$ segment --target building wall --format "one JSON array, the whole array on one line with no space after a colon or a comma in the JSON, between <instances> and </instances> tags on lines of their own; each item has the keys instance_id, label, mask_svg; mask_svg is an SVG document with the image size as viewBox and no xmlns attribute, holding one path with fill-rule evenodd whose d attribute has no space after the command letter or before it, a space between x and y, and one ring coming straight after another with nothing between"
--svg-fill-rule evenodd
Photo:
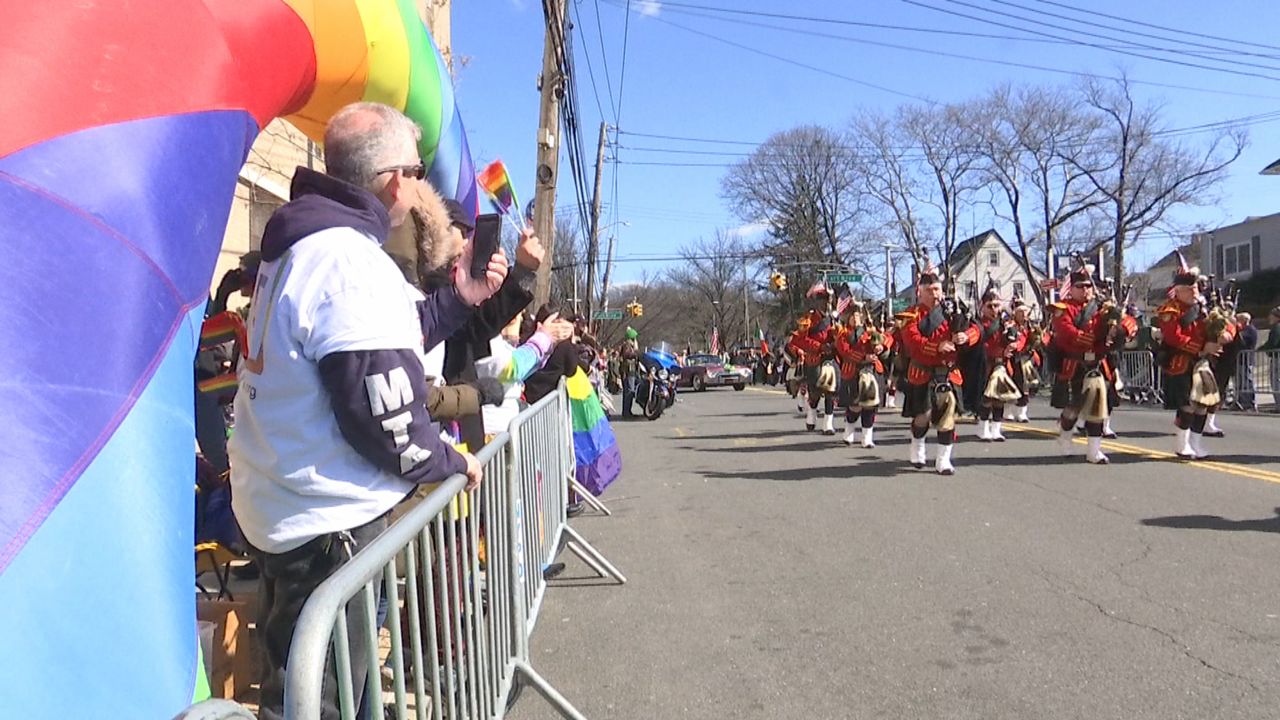
<instances>
[{"instance_id":1,"label":"building wall","mask_svg":"<svg viewBox=\"0 0 1280 720\"><path fill-rule=\"evenodd\" d=\"M295 168L308 165L308 152L311 166L323 171L323 163L317 146L309 144L306 136L286 121L277 118L257 138L241 171L224 233L224 239L211 281L210 292L214 291L226 272L238 266L240 257L250 251L259 249L263 230L272 212L288 200L288 191ZM246 300L238 294L233 296L229 304L233 308L243 304Z\"/></svg>"},{"instance_id":2,"label":"building wall","mask_svg":"<svg viewBox=\"0 0 1280 720\"><path fill-rule=\"evenodd\" d=\"M965 262L956 268L955 275L962 298L974 303L986 289L989 277L997 283L1001 297L1007 302L1014 296L1014 283L1022 283L1020 297L1029 300L1034 298L1034 290L1031 285L1042 277L1037 272L1032 279L1028 277L1017 259L996 236L989 234L983 238L974 258ZM991 264L992 253L995 257L995 264Z\"/></svg>"},{"instance_id":3,"label":"building wall","mask_svg":"<svg viewBox=\"0 0 1280 720\"><path fill-rule=\"evenodd\" d=\"M1256 272L1280 267L1280 212L1217 229L1197 236L1203 244L1200 267L1203 273L1214 275L1219 280L1246 280ZM1233 258L1238 261L1241 253L1248 254L1248 270L1230 272Z\"/></svg>"}]
</instances>

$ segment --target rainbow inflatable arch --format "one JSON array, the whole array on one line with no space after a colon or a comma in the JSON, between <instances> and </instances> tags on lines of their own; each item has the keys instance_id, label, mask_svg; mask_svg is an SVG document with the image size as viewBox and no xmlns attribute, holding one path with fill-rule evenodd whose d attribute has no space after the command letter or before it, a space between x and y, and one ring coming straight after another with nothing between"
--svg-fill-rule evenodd
<instances>
[{"instance_id":1,"label":"rainbow inflatable arch","mask_svg":"<svg viewBox=\"0 0 1280 720\"><path fill-rule=\"evenodd\" d=\"M0 0L0 312L0 576L0 716L8 718L170 718L193 701L199 669L193 586L193 358L211 277L240 169L258 132L275 117L285 117L317 141L330 114L354 100L379 101L402 109L423 128L422 154L436 189L474 211L477 202L474 172L448 73L411 0Z\"/></svg>"}]
</instances>

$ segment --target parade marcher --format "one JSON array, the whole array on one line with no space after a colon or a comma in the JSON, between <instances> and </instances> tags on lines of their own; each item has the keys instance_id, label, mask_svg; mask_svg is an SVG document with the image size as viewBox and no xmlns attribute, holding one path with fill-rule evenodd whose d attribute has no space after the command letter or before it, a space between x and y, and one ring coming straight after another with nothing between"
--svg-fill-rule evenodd
<instances>
[{"instance_id":1,"label":"parade marcher","mask_svg":"<svg viewBox=\"0 0 1280 720\"><path fill-rule=\"evenodd\" d=\"M844 438L845 445L852 445L858 441L859 422L862 430L862 448L874 448L874 425L880 400L879 377L885 372L881 357L892 343L880 330L864 323L863 305L853 302L849 304L848 317L837 333L835 350L840 366L840 405L845 408L848 433Z\"/></svg>"},{"instance_id":2,"label":"parade marcher","mask_svg":"<svg viewBox=\"0 0 1280 720\"><path fill-rule=\"evenodd\" d=\"M1007 403L1022 399L1022 393L1013 379L1011 364L1015 356L1026 348L1027 336L1004 309L1002 301L993 286L984 291L979 323L981 330L980 342L986 355L986 380L978 413L979 439L985 441L1005 442L1006 438L1002 435L1002 421Z\"/></svg>"},{"instance_id":3,"label":"parade marcher","mask_svg":"<svg viewBox=\"0 0 1280 720\"><path fill-rule=\"evenodd\" d=\"M1091 464L1106 464L1110 461L1101 449L1104 425L1109 413L1108 385L1115 379L1107 356L1115 346L1124 342L1127 326L1121 322L1121 312L1114 301L1104 301L1096 297L1092 271L1087 265L1070 272L1068 291L1053 322L1053 344L1056 356L1057 371L1050 404L1061 411L1058 443L1064 456L1072 453L1072 435L1078 418L1084 418L1088 447L1086 459Z\"/></svg>"},{"instance_id":4,"label":"parade marcher","mask_svg":"<svg viewBox=\"0 0 1280 720\"><path fill-rule=\"evenodd\" d=\"M834 363L834 349L835 325L830 306L831 295L826 285L820 280L806 294L811 309L800 319L799 326L804 329L797 335L793 335L792 347L803 363L803 385L808 398L808 408L806 412L806 430L815 430L819 403L823 404L824 420L823 434L834 435L834 401L838 375Z\"/></svg>"},{"instance_id":5,"label":"parade marcher","mask_svg":"<svg viewBox=\"0 0 1280 720\"><path fill-rule=\"evenodd\" d=\"M797 404L797 412L803 417L807 411L807 407L803 384L803 351L798 348L800 342L808 328L808 320L802 316L797 327L788 337L783 347L783 360L780 373L785 388L788 393Z\"/></svg>"},{"instance_id":6,"label":"parade marcher","mask_svg":"<svg viewBox=\"0 0 1280 720\"><path fill-rule=\"evenodd\" d=\"M622 418L629 418L634 417L632 410L634 399L638 389L640 368L639 360L640 354L638 340L638 332L631 327L626 327L625 338L617 348L618 367L622 382Z\"/></svg>"},{"instance_id":7,"label":"parade marcher","mask_svg":"<svg viewBox=\"0 0 1280 720\"><path fill-rule=\"evenodd\" d=\"M959 390L964 380L957 366L958 349L978 342L979 332L956 299L943 297L942 278L932 267L926 267L916 279L918 303L912 310L902 329L903 346L910 357L903 403L903 416L911 419L912 436L910 462L915 468L923 468L927 461L926 436L931 425L937 428L938 449L935 470L941 475L953 475L955 470L951 460L955 437L955 424L959 409Z\"/></svg>"},{"instance_id":8,"label":"parade marcher","mask_svg":"<svg viewBox=\"0 0 1280 720\"><path fill-rule=\"evenodd\" d=\"M1163 372L1165 407L1176 412L1175 454L1184 460L1208 457L1202 443L1209 409L1219 404L1220 396L1210 361L1235 337L1232 323L1218 310L1211 311L1199 289L1199 273L1197 268L1188 268L1179 255L1179 267L1174 276L1171 298L1158 309L1157 314L1162 338L1161 365Z\"/></svg>"},{"instance_id":9,"label":"parade marcher","mask_svg":"<svg viewBox=\"0 0 1280 720\"><path fill-rule=\"evenodd\" d=\"M893 318L892 329L890 336L890 356L885 405L886 409L897 409L897 395L900 390L904 392L907 384L906 378L909 362L909 358L902 341L902 329L907 322L914 318L914 314L909 310L896 313Z\"/></svg>"},{"instance_id":10,"label":"parade marcher","mask_svg":"<svg viewBox=\"0 0 1280 720\"><path fill-rule=\"evenodd\" d=\"M1030 397L1036 393L1040 385L1039 368L1041 356L1040 352L1046 335L1042 328L1030 319L1030 306L1016 294L1011 302L1013 323L1026 338L1021 348L1014 353L1011 359L1013 381L1019 392L1019 396L1014 406L1006 406L1003 420L1024 423L1031 422L1028 414Z\"/></svg>"},{"instance_id":11,"label":"parade marcher","mask_svg":"<svg viewBox=\"0 0 1280 720\"><path fill-rule=\"evenodd\" d=\"M1216 312L1227 317L1232 331L1232 340L1223 344L1222 352L1209 360L1220 395L1219 403L1208 409L1203 437L1224 438L1226 433L1216 424L1216 416L1226 398L1228 388L1234 379L1237 383L1237 395L1241 394L1235 377L1242 347L1241 336L1236 320L1233 301L1223 297L1221 292L1213 288L1212 278L1208 278L1202 294L1211 301Z\"/></svg>"}]
</instances>

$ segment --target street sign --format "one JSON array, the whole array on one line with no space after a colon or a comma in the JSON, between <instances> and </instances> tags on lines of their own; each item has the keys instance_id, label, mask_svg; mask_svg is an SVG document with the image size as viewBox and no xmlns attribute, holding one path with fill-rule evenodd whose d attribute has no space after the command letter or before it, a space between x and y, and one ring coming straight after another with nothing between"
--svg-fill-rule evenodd
<instances>
[{"instance_id":1,"label":"street sign","mask_svg":"<svg viewBox=\"0 0 1280 720\"><path fill-rule=\"evenodd\" d=\"M892 309L894 313L904 311L909 308L909 301L905 299L894 299L892 302Z\"/></svg>"},{"instance_id":2,"label":"street sign","mask_svg":"<svg viewBox=\"0 0 1280 720\"><path fill-rule=\"evenodd\" d=\"M862 281L863 277L861 274L849 273L828 273L826 276L826 282L831 283L858 283Z\"/></svg>"},{"instance_id":3,"label":"street sign","mask_svg":"<svg viewBox=\"0 0 1280 720\"><path fill-rule=\"evenodd\" d=\"M601 310L592 312L592 320L623 320L623 310Z\"/></svg>"},{"instance_id":4,"label":"street sign","mask_svg":"<svg viewBox=\"0 0 1280 720\"><path fill-rule=\"evenodd\" d=\"M1038 281L1039 287L1043 290L1056 290L1060 288L1060 280L1057 278L1048 278Z\"/></svg>"}]
</instances>

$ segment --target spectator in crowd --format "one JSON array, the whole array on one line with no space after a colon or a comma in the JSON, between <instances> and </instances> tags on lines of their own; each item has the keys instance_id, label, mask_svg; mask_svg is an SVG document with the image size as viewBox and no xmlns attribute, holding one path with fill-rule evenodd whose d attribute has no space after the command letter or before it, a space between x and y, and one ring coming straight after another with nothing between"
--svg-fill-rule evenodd
<instances>
[{"instance_id":1,"label":"spectator in crowd","mask_svg":"<svg viewBox=\"0 0 1280 720\"><path fill-rule=\"evenodd\" d=\"M616 349L619 363L619 370L622 380L622 418L628 418L634 417L632 408L639 385L640 355L638 333L633 327L626 327L625 338Z\"/></svg>"},{"instance_id":2,"label":"spectator in crowd","mask_svg":"<svg viewBox=\"0 0 1280 720\"><path fill-rule=\"evenodd\" d=\"M1259 346L1254 358L1265 365L1273 398L1280 393L1280 362L1276 362L1280 357L1280 306L1272 309L1269 314L1270 329L1266 340L1263 345ZM1273 413L1280 412L1280 397L1272 408ZM1257 369L1255 365L1255 373Z\"/></svg>"},{"instance_id":3,"label":"spectator in crowd","mask_svg":"<svg viewBox=\"0 0 1280 720\"><path fill-rule=\"evenodd\" d=\"M500 336L491 340L489 356L476 362L476 371L480 378L494 378L505 386L503 401L495 406L482 408L486 439L506 431L520 411L520 400L524 392L524 381L532 374L540 369L555 347L561 342L572 339L573 326L557 314L548 316L527 339L521 342L520 331L524 315L520 312L503 330Z\"/></svg>"},{"instance_id":4,"label":"spectator in crowd","mask_svg":"<svg viewBox=\"0 0 1280 720\"><path fill-rule=\"evenodd\" d=\"M291 186L292 200L273 214L264 233L259 291L250 314L250 344L235 404L237 428L231 443L234 512L261 569L258 638L264 649L260 718L282 718L286 662L298 614L314 589L385 528L387 513L420 484L437 482L464 472L472 488L480 484L482 468L473 456L450 448L428 413L422 357L423 337L448 337L468 320L475 308L496 292L507 276L505 257L494 255L481 279L455 271L452 286L422 300L380 246L409 213L411 193L426 174L417 150L420 130L398 110L375 103L356 103L336 112L325 131L327 175L298 167ZM349 611L351 664L356 695L363 696L368 641L357 603ZM336 680L328 666L321 717L338 717ZM460 265L470 265L469 250Z\"/></svg>"},{"instance_id":5,"label":"spectator in crowd","mask_svg":"<svg viewBox=\"0 0 1280 720\"><path fill-rule=\"evenodd\" d=\"M1236 315L1236 322L1239 329L1238 336L1239 349L1246 352L1241 356L1245 360L1240 365L1236 379L1237 385L1237 405L1242 409L1248 411L1257 411L1254 373L1255 367L1255 360L1253 352L1257 346L1258 338L1257 328L1252 325L1252 317L1250 313L1241 312Z\"/></svg>"}]
</instances>

